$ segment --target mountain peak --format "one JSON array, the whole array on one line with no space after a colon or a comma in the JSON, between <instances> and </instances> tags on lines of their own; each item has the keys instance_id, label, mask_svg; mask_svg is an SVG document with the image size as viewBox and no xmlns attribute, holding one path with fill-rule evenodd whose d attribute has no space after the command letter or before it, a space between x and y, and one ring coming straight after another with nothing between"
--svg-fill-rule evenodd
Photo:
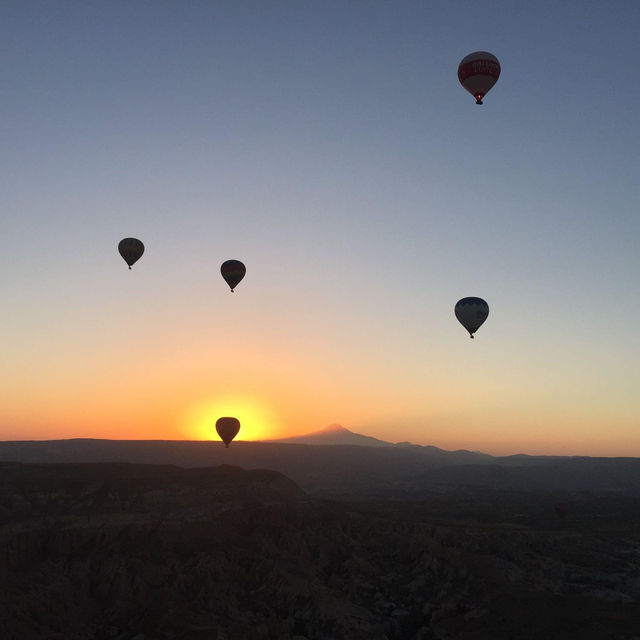
<instances>
[{"instance_id":1,"label":"mountain peak","mask_svg":"<svg viewBox=\"0 0 640 640\"><path fill-rule=\"evenodd\" d=\"M324 433L351 433L350 431L341 425L336 423L332 423L319 430L319 432Z\"/></svg>"},{"instance_id":2,"label":"mountain peak","mask_svg":"<svg viewBox=\"0 0 640 640\"><path fill-rule=\"evenodd\" d=\"M329 445L348 445L371 446L390 446L391 443L353 432L339 424L333 423L316 431L299 436L277 439L270 442L280 442L304 444Z\"/></svg>"}]
</instances>

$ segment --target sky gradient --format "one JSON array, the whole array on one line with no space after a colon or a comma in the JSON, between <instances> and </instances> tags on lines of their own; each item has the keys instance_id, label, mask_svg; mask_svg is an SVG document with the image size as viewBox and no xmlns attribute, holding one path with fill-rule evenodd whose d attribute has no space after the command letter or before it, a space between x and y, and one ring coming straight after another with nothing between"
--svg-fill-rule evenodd
<instances>
[{"instance_id":1,"label":"sky gradient","mask_svg":"<svg viewBox=\"0 0 640 640\"><path fill-rule=\"evenodd\" d=\"M386 440L506 453L640 456L639 335L631 320L640 316L639 86L634 77L640 28L640 2L491 2L273 1L55 3L20 1L0 5L0 70L4 83L0 112L0 289L3 301L0 376L0 440L69 438L200 439L215 437L213 425L219 415L238 415L243 425L238 439L270 438L305 433L333 423ZM499 58L503 73L481 107L460 87L455 73L462 57L475 50L488 50ZM452 314L455 302L465 296L482 296L490 305L490 317L472 342ZM231 258L244 261L248 274L232 295L219 275L220 263ZM131 272L116 251L121 237L138 236L147 248Z\"/></svg>"}]
</instances>

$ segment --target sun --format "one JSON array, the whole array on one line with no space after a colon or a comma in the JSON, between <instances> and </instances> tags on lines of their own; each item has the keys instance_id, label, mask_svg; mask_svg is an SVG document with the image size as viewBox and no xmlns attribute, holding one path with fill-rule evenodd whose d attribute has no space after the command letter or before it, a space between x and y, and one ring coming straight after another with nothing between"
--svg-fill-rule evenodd
<instances>
[{"instance_id":1,"label":"sun","mask_svg":"<svg viewBox=\"0 0 640 640\"><path fill-rule=\"evenodd\" d=\"M256 440L267 439L277 432L277 421L273 411L263 403L256 399L245 396L225 396L206 398L194 404L185 412L183 428L191 439L200 440L218 440L219 437L215 429L216 420L221 417L236 417L240 423L240 430L235 440Z\"/></svg>"}]
</instances>

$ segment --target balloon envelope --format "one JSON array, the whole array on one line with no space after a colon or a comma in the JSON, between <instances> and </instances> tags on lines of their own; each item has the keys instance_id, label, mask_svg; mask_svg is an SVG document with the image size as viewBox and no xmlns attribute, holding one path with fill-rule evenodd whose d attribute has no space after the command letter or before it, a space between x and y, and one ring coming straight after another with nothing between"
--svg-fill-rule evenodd
<instances>
[{"instance_id":1,"label":"balloon envelope","mask_svg":"<svg viewBox=\"0 0 640 640\"><path fill-rule=\"evenodd\" d=\"M221 266L221 274L233 293L234 289L244 277L246 272L246 268L244 264L237 260L226 260Z\"/></svg>"},{"instance_id":2,"label":"balloon envelope","mask_svg":"<svg viewBox=\"0 0 640 640\"><path fill-rule=\"evenodd\" d=\"M236 418L230 417L221 417L216 422L216 431L224 443L226 448L227 448L239 431L240 427L240 423Z\"/></svg>"},{"instance_id":3,"label":"balloon envelope","mask_svg":"<svg viewBox=\"0 0 640 640\"><path fill-rule=\"evenodd\" d=\"M499 77L501 69L498 59L490 53L482 51L478 51L467 55L460 63L458 69L458 78L463 87L476 98L476 104L483 104L482 99L487 92L493 87Z\"/></svg>"},{"instance_id":4,"label":"balloon envelope","mask_svg":"<svg viewBox=\"0 0 640 640\"><path fill-rule=\"evenodd\" d=\"M455 314L458 321L467 329L472 339L474 334L485 321L489 313L489 306L483 299L476 297L467 297L458 301L455 306Z\"/></svg>"},{"instance_id":5,"label":"balloon envelope","mask_svg":"<svg viewBox=\"0 0 640 640\"><path fill-rule=\"evenodd\" d=\"M128 265L130 270L133 264L144 254L144 244L139 239L133 238L124 238L119 242L118 249L119 253Z\"/></svg>"}]
</instances>

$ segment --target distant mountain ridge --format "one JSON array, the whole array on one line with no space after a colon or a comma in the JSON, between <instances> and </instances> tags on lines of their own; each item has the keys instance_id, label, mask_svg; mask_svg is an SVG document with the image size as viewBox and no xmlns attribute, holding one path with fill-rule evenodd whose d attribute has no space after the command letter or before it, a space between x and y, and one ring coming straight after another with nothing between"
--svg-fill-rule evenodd
<instances>
[{"instance_id":1,"label":"distant mountain ridge","mask_svg":"<svg viewBox=\"0 0 640 640\"><path fill-rule=\"evenodd\" d=\"M268 440L262 442L300 444L327 445L348 445L382 447L393 446L393 443L381 440L373 437L355 433L338 424L331 424L319 430L304 435Z\"/></svg>"},{"instance_id":2,"label":"distant mountain ridge","mask_svg":"<svg viewBox=\"0 0 640 640\"><path fill-rule=\"evenodd\" d=\"M428 454L435 457L448 458L452 461L456 459L455 464L490 462L495 460L494 456L480 452L463 449L454 451L448 451L432 445L419 445L406 441L394 443L354 432L338 424L331 424L321 429L300 436L260 441L267 443L301 444L312 445L348 445L374 447L393 447Z\"/></svg>"}]
</instances>

